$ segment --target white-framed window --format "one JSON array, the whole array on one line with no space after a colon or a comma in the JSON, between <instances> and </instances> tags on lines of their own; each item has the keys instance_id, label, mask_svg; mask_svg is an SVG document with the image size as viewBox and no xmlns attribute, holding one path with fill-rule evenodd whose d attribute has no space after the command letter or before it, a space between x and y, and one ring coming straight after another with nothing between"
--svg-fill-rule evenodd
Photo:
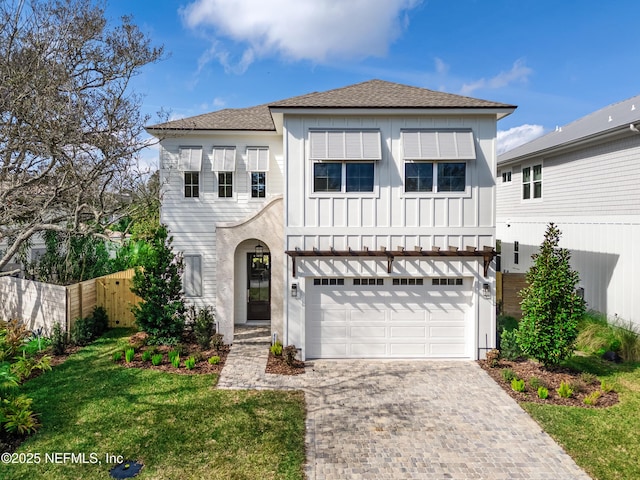
<instances>
[{"instance_id":1,"label":"white-framed window","mask_svg":"<svg viewBox=\"0 0 640 480\"><path fill-rule=\"evenodd\" d=\"M374 192L376 181L376 172L375 163L381 159L381 147L380 130L309 130L309 158L313 162L312 175L312 189L314 193L344 192L345 193Z\"/></svg>"},{"instance_id":2,"label":"white-framed window","mask_svg":"<svg viewBox=\"0 0 640 480\"><path fill-rule=\"evenodd\" d=\"M266 172L250 172L251 178L251 198L266 198Z\"/></svg>"},{"instance_id":3,"label":"white-framed window","mask_svg":"<svg viewBox=\"0 0 640 480\"><path fill-rule=\"evenodd\" d=\"M510 170L504 170L506 171L502 171L502 183L507 183L512 181L512 171Z\"/></svg>"},{"instance_id":4,"label":"white-framed window","mask_svg":"<svg viewBox=\"0 0 640 480\"><path fill-rule=\"evenodd\" d=\"M257 199L262 198L266 198L266 187L267 173L269 169L269 151L268 147L247 147L247 171L249 172L250 178L251 198Z\"/></svg>"},{"instance_id":5,"label":"white-framed window","mask_svg":"<svg viewBox=\"0 0 640 480\"><path fill-rule=\"evenodd\" d=\"M202 297L202 259L201 255L193 254L188 254L183 256L184 260L183 285L184 293L186 297Z\"/></svg>"},{"instance_id":6,"label":"white-framed window","mask_svg":"<svg viewBox=\"0 0 640 480\"><path fill-rule=\"evenodd\" d=\"M542 163L522 167L522 200L538 199L542 199Z\"/></svg>"},{"instance_id":7,"label":"white-framed window","mask_svg":"<svg viewBox=\"0 0 640 480\"><path fill-rule=\"evenodd\" d=\"M187 198L195 198L199 197L199 182L200 176L199 172L184 172L184 196Z\"/></svg>"},{"instance_id":8,"label":"white-framed window","mask_svg":"<svg viewBox=\"0 0 640 480\"><path fill-rule=\"evenodd\" d=\"M469 129L423 129L419 130L402 130L402 139L404 166L405 193L438 192L467 192L467 162L476 158L475 146L473 132Z\"/></svg>"},{"instance_id":9,"label":"white-framed window","mask_svg":"<svg viewBox=\"0 0 640 480\"><path fill-rule=\"evenodd\" d=\"M179 171L183 172L184 190L184 198L195 198L199 197L199 192L200 172L202 168L202 146L181 146L179 150L178 169Z\"/></svg>"},{"instance_id":10,"label":"white-framed window","mask_svg":"<svg viewBox=\"0 0 640 480\"><path fill-rule=\"evenodd\" d=\"M218 172L218 198L229 198L233 197L233 173L229 171L230 172Z\"/></svg>"}]
</instances>

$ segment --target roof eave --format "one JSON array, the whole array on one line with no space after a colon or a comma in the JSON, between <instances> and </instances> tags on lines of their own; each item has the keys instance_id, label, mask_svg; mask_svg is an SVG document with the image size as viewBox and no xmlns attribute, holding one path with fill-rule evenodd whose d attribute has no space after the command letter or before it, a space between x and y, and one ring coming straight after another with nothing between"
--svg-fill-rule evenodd
<instances>
[{"instance_id":1,"label":"roof eave","mask_svg":"<svg viewBox=\"0 0 640 480\"><path fill-rule=\"evenodd\" d=\"M498 120L505 117L510 114L517 108L516 106L498 107L385 107L324 107L320 106L314 107L300 107L272 106L270 108L272 116L289 114L300 115L333 115L335 114L346 115L443 115L462 114L467 115L495 115Z\"/></svg>"},{"instance_id":2,"label":"roof eave","mask_svg":"<svg viewBox=\"0 0 640 480\"><path fill-rule=\"evenodd\" d=\"M567 151L576 149L607 138L623 135L630 132L629 125L623 124L608 130L602 131L549 147L520 155L502 161L498 160L497 166L507 166L523 162L533 158L559 154Z\"/></svg>"}]
</instances>

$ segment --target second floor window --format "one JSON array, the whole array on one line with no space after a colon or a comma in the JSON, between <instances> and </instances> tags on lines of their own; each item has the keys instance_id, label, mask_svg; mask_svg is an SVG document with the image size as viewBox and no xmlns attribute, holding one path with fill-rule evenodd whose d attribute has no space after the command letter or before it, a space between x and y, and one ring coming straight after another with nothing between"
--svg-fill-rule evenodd
<instances>
[{"instance_id":1,"label":"second floor window","mask_svg":"<svg viewBox=\"0 0 640 480\"><path fill-rule=\"evenodd\" d=\"M221 198L231 198L233 195L233 172L218 172L218 196Z\"/></svg>"},{"instance_id":2,"label":"second floor window","mask_svg":"<svg viewBox=\"0 0 640 480\"><path fill-rule=\"evenodd\" d=\"M199 197L199 172L184 172L184 196L188 198L194 198Z\"/></svg>"},{"instance_id":3,"label":"second floor window","mask_svg":"<svg viewBox=\"0 0 640 480\"><path fill-rule=\"evenodd\" d=\"M405 192L464 192L466 188L466 162L405 162Z\"/></svg>"},{"instance_id":4,"label":"second floor window","mask_svg":"<svg viewBox=\"0 0 640 480\"><path fill-rule=\"evenodd\" d=\"M522 199L525 200L542 198L542 164L537 165L522 167Z\"/></svg>"},{"instance_id":5,"label":"second floor window","mask_svg":"<svg viewBox=\"0 0 640 480\"><path fill-rule=\"evenodd\" d=\"M251 172L251 198L265 198L266 194L266 172Z\"/></svg>"},{"instance_id":6,"label":"second floor window","mask_svg":"<svg viewBox=\"0 0 640 480\"><path fill-rule=\"evenodd\" d=\"M313 175L313 192L374 192L374 163L370 162L323 162L314 164Z\"/></svg>"}]
</instances>

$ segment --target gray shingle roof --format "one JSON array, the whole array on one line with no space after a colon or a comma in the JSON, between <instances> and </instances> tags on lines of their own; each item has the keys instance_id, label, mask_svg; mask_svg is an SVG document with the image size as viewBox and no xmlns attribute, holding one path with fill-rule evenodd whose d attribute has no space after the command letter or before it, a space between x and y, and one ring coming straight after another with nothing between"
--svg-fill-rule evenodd
<instances>
[{"instance_id":1,"label":"gray shingle roof","mask_svg":"<svg viewBox=\"0 0 640 480\"><path fill-rule=\"evenodd\" d=\"M316 92L254 107L238 109L227 109L192 117L150 126L149 129L191 130L260 130L273 131L275 128L270 109L306 108L363 108L367 109L388 108L414 108L418 109L431 108L437 109L458 108L503 108L512 109L516 106L436 91L379 80L373 80L323 92Z\"/></svg>"},{"instance_id":2,"label":"gray shingle roof","mask_svg":"<svg viewBox=\"0 0 640 480\"><path fill-rule=\"evenodd\" d=\"M317 92L291 98L270 104L271 108L515 108L514 106L426 89L379 80L373 80L323 92Z\"/></svg>"},{"instance_id":3,"label":"gray shingle roof","mask_svg":"<svg viewBox=\"0 0 640 480\"><path fill-rule=\"evenodd\" d=\"M235 109L226 109L200 115L154 125L146 128L153 129L188 130L241 130L264 131L275 131L275 126L269 108L268 104L251 107Z\"/></svg>"},{"instance_id":4,"label":"gray shingle roof","mask_svg":"<svg viewBox=\"0 0 640 480\"><path fill-rule=\"evenodd\" d=\"M640 122L640 95L608 106L561 127L556 130L513 149L498 156L498 165L524 157L527 157L544 151L548 151L562 146L566 146L597 135L621 128L628 128L630 124Z\"/></svg>"}]
</instances>

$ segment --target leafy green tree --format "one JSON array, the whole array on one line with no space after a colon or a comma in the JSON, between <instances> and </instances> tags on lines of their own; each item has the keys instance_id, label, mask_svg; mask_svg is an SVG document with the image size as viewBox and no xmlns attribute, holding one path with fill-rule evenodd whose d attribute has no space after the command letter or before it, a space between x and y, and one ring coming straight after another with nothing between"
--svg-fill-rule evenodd
<instances>
[{"instance_id":1,"label":"leafy green tree","mask_svg":"<svg viewBox=\"0 0 640 480\"><path fill-rule=\"evenodd\" d=\"M548 367L553 366L572 355L578 331L578 322L585 312L585 301L576 293L576 286L579 281L579 274L570 267L570 252L566 249L558 247L561 231L551 222L546 231L544 240L538 253L532 256L534 264L526 274L528 285L520 293L522 299L521 306L523 317L519 326L517 340L525 354L536 359Z\"/></svg>"},{"instance_id":2,"label":"leafy green tree","mask_svg":"<svg viewBox=\"0 0 640 480\"><path fill-rule=\"evenodd\" d=\"M148 252L143 256L140 267L136 268L131 291L142 298L143 302L132 308L138 327L152 337L156 343L175 343L183 333L185 308L182 290L182 284L183 260L182 255L174 253L171 246L172 238L168 236L167 226L161 225L156 231L154 237L148 241L150 247Z\"/></svg>"}]
</instances>

